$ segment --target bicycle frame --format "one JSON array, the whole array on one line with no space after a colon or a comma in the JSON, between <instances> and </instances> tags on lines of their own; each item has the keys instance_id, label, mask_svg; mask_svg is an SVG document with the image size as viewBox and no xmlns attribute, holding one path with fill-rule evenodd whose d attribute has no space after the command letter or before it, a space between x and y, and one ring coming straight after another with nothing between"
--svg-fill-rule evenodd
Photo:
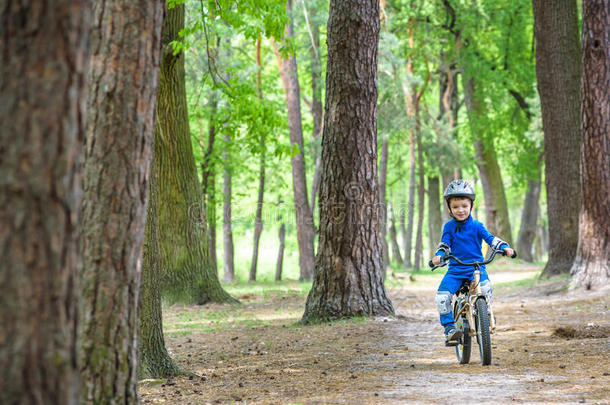
<instances>
[{"instance_id":1,"label":"bicycle frame","mask_svg":"<svg viewBox=\"0 0 610 405\"><path fill-rule=\"evenodd\" d=\"M448 259L453 259L461 265L472 266L474 267L473 279L470 283L468 292L464 296L464 304L458 313L454 313L454 318L456 322L459 322L461 315L465 315L468 322L470 336L476 336L475 315L475 303L477 299L482 298L486 300L490 319L490 330L493 334L496 328L495 318L493 314L491 303L483 292L480 286L480 266L491 263L495 258L498 253L503 254L503 250L493 249L489 259L479 262L465 263L458 258L451 254L445 256L445 263L438 266L433 266L432 270L439 267L442 267L448 263Z\"/></svg>"},{"instance_id":2,"label":"bicycle frame","mask_svg":"<svg viewBox=\"0 0 610 405\"><path fill-rule=\"evenodd\" d=\"M491 303L483 292L480 286L480 271L477 265L474 272L474 277L470 284L468 292L464 296L464 303L458 313L454 313L454 318L457 325L460 320L461 316L464 315L468 321L469 331L469 335L472 336L476 335L474 310L475 312L475 302L480 298L485 299L488 308L490 320L490 329L492 333L495 331L496 326Z\"/></svg>"}]
</instances>

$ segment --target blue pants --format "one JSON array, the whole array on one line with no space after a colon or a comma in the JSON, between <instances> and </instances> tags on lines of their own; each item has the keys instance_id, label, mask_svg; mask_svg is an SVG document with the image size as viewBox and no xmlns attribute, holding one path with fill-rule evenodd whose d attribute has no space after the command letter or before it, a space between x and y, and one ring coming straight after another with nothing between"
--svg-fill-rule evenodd
<instances>
[{"instance_id":1,"label":"blue pants","mask_svg":"<svg viewBox=\"0 0 610 405\"><path fill-rule=\"evenodd\" d=\"M452 298L462 284L464 280L472 280L474 271L471 267L467 269L450 269L443 278L439 286L435 300L440 316L440 321L443 326L454 323L451 304ZM491 285L487 273L484 269L480 269L480 281L482 285L486 280L485 287L481 286L486 294L491 295Z\"/></svg>"}]
</instances>

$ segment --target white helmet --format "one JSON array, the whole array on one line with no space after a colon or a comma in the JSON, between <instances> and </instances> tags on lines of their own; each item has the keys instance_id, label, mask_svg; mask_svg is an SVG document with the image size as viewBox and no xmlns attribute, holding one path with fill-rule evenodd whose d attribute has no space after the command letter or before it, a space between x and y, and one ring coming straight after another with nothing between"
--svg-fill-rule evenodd
<instances>
[{"instance_id":1,"label":"white helmet","mask_svg":"<svg viewBox=\"0 0 610 405\"><path fill-rule=\"evenodd\" d=\"M451 181L445 190L443 195L449 207L449 199L453 197L464 197L469 199L474 202L476 195L473 186L465 180L460 179Z\"/></svg>"}]
</instances>

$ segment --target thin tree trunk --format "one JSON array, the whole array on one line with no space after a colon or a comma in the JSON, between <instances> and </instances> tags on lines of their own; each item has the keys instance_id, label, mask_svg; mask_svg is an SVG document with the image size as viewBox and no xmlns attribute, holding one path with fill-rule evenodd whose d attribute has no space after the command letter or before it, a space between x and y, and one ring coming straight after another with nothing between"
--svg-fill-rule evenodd
<instances>
[{"instance_id":1,"label":"thin tree trunk","mask_svg":"<svg viewBox=\"0 0 610 405\"><path fill-rule=\"evenodd\" d=\"M533 0L534 24L536 43L536 67L538 90L540 95L544 136L545 162L545 179L547 202L549 241L549 255L547 264L542 274L546 277L569 272L574 260L578 243L578 228L580 201L580 170L579 166L581 133L580 98L579 99L581 70L577 1L573 0L560 0L549 3L542 0Z\"/></svg>"},{"instance_id":2,"label":"thin tree trunk","mask_svg":"<svg viewBox=\"0 0 610 405\"><path fill-rule=\"evenodd\" d=\"M485 198L486 220L486 226L489 232L503 239L512 245L512 237L507 204L501 174L493 144L493 139L488 139L486 135L487 130L484 121L484 108L478 96L475 79L465 74L464 92L470 124L476 134L474 142L476 151L477 161Z\"/></svg>"},{"instance_id":3,"label":"thin tree trunk","mask_svg":"<svg viewBox=\"0 0 610 405\"><path fill-rule=\"evenodd\" d=\"M395 225L395 219L393 214L390 221L390 237L392 249L393 256L396 263L402 264L403 260L400 251L399 245L397 239L397 233Z\"/></svg>"},{"instance_id":4,"label":"thin tree trunk","mask_svg":"<svg viewBox=\"0 0 610 405\"><path fill-rule=\"evenodd\" d=\"M231 164L228 150L230 147L231 139L230 135L224 135L225 147L225 152L223 153L224 167L224 189L223 212L223 242L224 264L224 282L232 282L235 276L234 263L234 249L232 229L231 207L232 193L232 177L230 165Z\"/></svg>"},{"instance_id":5,"label":"thin tree trunk","mask_svg":"<svg viewBox=\"0 0 610 405\"><path fill-rule=\"evenodd\" d=\"M145 228L145 241L143 250L142 281L139 305L139 330L138 353L138 365L137 374L140 379L149 378L165 378L174 376L182 372L174 363L167 352L164 339L162 320L162 308L161 293L163 272L161 268L163 261L159 235L159 188L157 176L157 171L153 169L150 176L150 196L147 209L147 220ZM152 168L156 166L155 158L153 158Z\"/></svg>"},{"instance_id":6,"label":"thin tree trunk","mask_svg":"<svg viewBox=\"0 0 610 405\"><path fill-rule=\"evenodd\" d=\"M412 267L411 257L415 207L416 168L416 129L412 127L409 131L409 161L410 165L409 172L409 180L406 231L403 238L404 250L404 256L403 267L408 268ZM403 92L405 103L407 116L415 120L415 104L417 96L413 87L409 90L407 86L403 84ZM413 76L412 60L408 59L406 69L408 74Z\"/></svg>"},{"instance_id":7,"label":"thin tree trunk","mask_svg":"<svg viewBox=\"0 0 610 405\"><path fill-rule=\"evenodd\" d=\"M305 323L361 315L392 315L394 311L385 291L382 275L382 250L379 229L379 216L375 208L379 202L379 192L377 188L377 138L376 134L377 100L377 54L379 34L379 2L371 2L331 0L328 27L328 56L325 122L322 144L323 174L320 191L320 235L314 282L308 297L302 321Z\"/></svg>"},{"instance_id":8,"label":"thin tree trunk","mask_svg":"<svg viewBox=\"0 0 610 405\"><path fill-rule=\"evenodd\" d=\"M387 171L388 159L388 149L389 139L385 138L382 143L382 146L379 165L379 210L378 208L380 223L380 234L382 243L383 275L385 281L387 268L389 264L389 247L387 241L387 213L386 190Z\"/></svg>"},{"instance_id":9,"label":"thin tree trunk","mask_svg":"<svg viewBox=\"0 0 610 405\"><path fill-rule=\"evenodd\" d=\"M262 218L262 212L264 197L265 175L265 162L266 158L265 149L265 136L261 132L260 137L260 146L261 150L259 176L259 184L255 223L254 234L253 253L249 279L251 282L256 280L259 243L263 227ZM259 102L262 102L262 85L261 72L262 68L261 61L261 39L259 38L256 45L256 62L258 67L257 78L257 90Z\"/></svg>"},{"instance_id":10,"label":"thin tree trunk","mask_svg":"<svg viewBox=\"0 0 610 405\"><path fill-rule=\"evenodd\" d=\"M582 84L582 136L583 140L580 160L582 197L580 211L578 248L571 272L571 289L581 288L587 290L610 289L610 125L610 102L608 98L610 91L610 0L583 1L582 56L583 75Z\"/></svg>"},{"instance_id":11,"label":"thin tree trunk","mask_svg":"<svg viewBox=\"0 0 610 405\"><path fill-rule=\"evenodd\" d=\"M163 24L164 2L104 0L95 4L92 33L94 48L90 68L90 91L88 103L89 115L84 168L83 205L81 213L81 243L83 259L82 286L83 301L81 311L82 326L81 375L84 381L81 399L85 403L102 403L112 401L127 403L137 402L136 386L138 305L141 274L141 259L149 186L149 170L152 152L156 90L160 58L161 28ZM123 28L115 31L111 28L120 20Z\"/></svg>"},{"instance_id":12,"label":"thin tree trunk","mask_svg":"<svg viewBox=\"0 0 610 405\"><path fill-rule=\"evenodd\" d=\"M440 181L438 176L428 176L428 219L429 241L429 256L432 257L436 251L437 245L440 239L442 230L442 226L441 207L440 203L441 199L439 191L440 185Z\"/></svg>"},{"instance_id":13,"label":"thin tree trunk","mask_svg":"<svg viewBox=\"0 0 610 405\"><path fill-rule=\"evenodd\" d=\"M212 160L216 134L216 126L215 122L217 113L218 103L217 95L215 91L210 91L210 110L207 147L205 147L204 157L201 164L202 180L202 185L204 208L208 225L210 254L213 267L217 273L218 266L216 247L216 215L215 192L215 166ZM204 147L202 139L199 144Z\"/></svg>"},{"instance_id":14,"label":"thin tree trunk","mask_svg":"<svg viewBox=\"0 0 610 405\"><path fill-rule=\"evenodd\" d=\"M439 80L439 121L446 122L449 137L457 143L457 128L458 116L460 105L458 98L458 87L457 85L458 77L454 62L449 60L445 52L441 52L441 68L438 68L441 72ZM451 180L461 178L461 171L459 165L459 159L450 159L444 159L442 166L439 167L443 181L443 186L448 185ZM439 136L447 137L445 131L440 131ZM459 157L457 152L453 157ZM450 218L447 212L447 219L451 219Z\"/></svg>"},{"instance_id":15,"label":"thin tree trunk","mask_svg":"<svg viewBox=\"0 0 610 405\"><path fill-rule=\"evenodd\" d=\"M163 275L162 281L163 291L168 298L174 300L193 300L199 303L235 301L221 286L210 255L205 212L203 208L203 200L192 148L187 109L184 70L184 52L175 53L171 42L179 39L179 32L184 26L185 13L183 3L168 10L163 29L161 73L159 79L154 153L159 187L158 219Z\"/></svg>"},{"instance_id":16,"label":"thin tree trunk","mask_svg":"<svg viewBox=\"0 0 610 405\"><path fill-rule=\"evenodd\" d=\"M418 159L418 213L414 262L414 269L416 270L421 269L422 265L423 247L423 227L424 211L425 189L424 176L423 153L421 141L421 125L419 115L419 94L415 99L415 111L417 151Z\"/></svg>"},{"instance_id":17,"label":"thin tree trunk","mask_svg":"<svg viewBox=\"0 0 610 405\"><path fill-rule=\"evenodd\" d=\"M279 238L279 245L276 266L275 280L280 282L282 278L283 266L283 260L285 245L285 224L281 223L278 234Z\"/></svg>"},{"instance_id":18,"label":"thin tree trunk","mask_svg":"<svg viewBox=\"0 0 610 405\"><path fill-rule=\"evenodd\" d=\"M295 55L291 55L287 61L282 60L276 45L275 50L280 70L280 74L285 92L289 123L291 146L298 149L291 159L292 163L293 187L296 218L297 234L299 249L300 280L309 280L313 277L314 259L313 245L314 241L314 232L313 219L307 196L306 175L305 170L304 147L302 131L300 107L300 91L297 72L297 64ZM285 38L289 40L294 37L292 20L285 28ZM289 17L292 13L292 0L288 0L286 7Z\"/></svg>"},{"instance_id":19,"label":"thin tree trunk","mask_svg":"<svg viewBox=\"0 0 610 405\"><path fill-rule=\"evenodd\" d=\"M521 224L517 241L517 250L521 259L527 262L533 262L533 243L536 233L538 219L539 205L539 198L541 185L540 174L540 170L538 170L538 179L529 180L527 188L521 220Z\"/></svg>"},{"instance_id":20,"label":"thin tree trunk","mask_svg":"<svg viewBox=\"0 0 610 405\"><path fill-rule=\"evenodd\" d=\"M78 350L77 331L79 326L78 305L80 297L79 275L80 259L77 228L81 200L82 148L85 135L89 33L92 1L42 1L27 3L5 0L0 7L0 56L0 190L0 251L2 258L0 269L0 404L79 404L80 382L77 356Z\"/></svg>"},{"instance_id":21,"label":"thin tree trunk","mask_svg":"<svg viewBox=\"0 0 610 405\"><path fill-rule=\"evenodd\" d=\"M322 96L321 73L322 68L321 63L319 49L319 39L320 37L319 26L315 18L315 8L311 7L311 17L312 45L311 49L312 65L311 69L312 81L312 104L311 108L313 120L313 139L316 144L315 153L315 169L312 183L311 204L312 216L315 209L315 201L319 188L321 176L321 168L322 164L321 153L321 149L317 142L320 138L322 134L323 114Z\"/></svg>"},{"instance_id":22,"label":"thin tree trunk","mask_svg":"<svg viewBox=\"0 0 610 405\"><path fill-rule=\"evenodd\" d=\"M406 212L408 209L408 204L404 205L404 199L402 205L401 203L399 222L403 248L403 260L400 264L405 268L410 267L410 262L407 267L405 258L407 249L407 239L411 236L406 236L408 235L406 227ZM405 205L407 208L405 210Z\"/></svg>"}]
</instances>

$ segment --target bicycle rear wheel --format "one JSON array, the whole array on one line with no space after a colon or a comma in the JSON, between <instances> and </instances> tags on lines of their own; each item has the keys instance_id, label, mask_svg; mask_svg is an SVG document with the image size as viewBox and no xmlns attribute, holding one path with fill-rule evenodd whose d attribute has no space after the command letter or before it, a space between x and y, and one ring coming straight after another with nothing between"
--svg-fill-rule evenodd
<instances>
[{"instance_id":1,"label":"bicycle rear wheel","mask_svg":"<svg viewBox=\"0 0 610 405\"><path fill-rule=\"evenodd\" d=\"M462 336L459 340L457 345L455 346L457 358L460 364L468 364L470 360L472 343L471 336L469 335L470 331L469 325L467 319L463 316L458 316L456 319L456 327L462 330ZM462 299L458 299L455 303L454 308L454 316L457 316L461 309L464 301Z\"/></svg>"},{"instance_id":2,"label":"bicycle rear wheel","mask_svg":"<svg viewBox=\"0 0 610 405\"><path fill-rule=\"evenodd\" d=\"M490 327L489 317L487 304L484 298L478 298L475 304L476 310L476 323L477 339L479 346L480 356L482 365L487 365L491 364L492 354L491 348Z\"/></svg>"}]
</instances>

